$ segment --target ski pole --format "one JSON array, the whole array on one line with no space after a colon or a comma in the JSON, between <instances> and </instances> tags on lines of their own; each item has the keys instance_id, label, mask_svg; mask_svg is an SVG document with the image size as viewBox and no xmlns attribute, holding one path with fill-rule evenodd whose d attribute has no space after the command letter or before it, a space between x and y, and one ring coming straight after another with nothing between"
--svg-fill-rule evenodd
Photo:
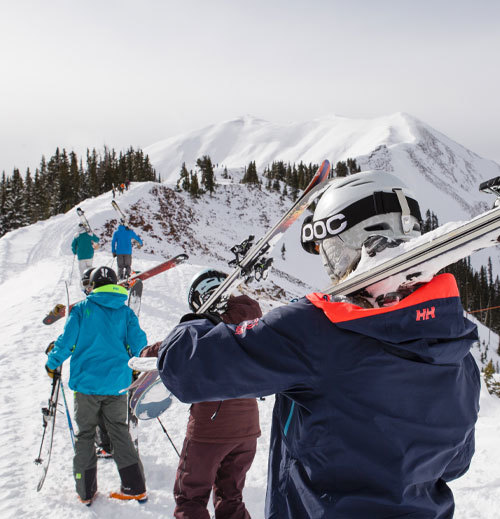
<instances>
[{"instance_id":1,"label":"ski pole","mask_svg":"<svg viewBox=\"0 0 500 519\"><path fill-rule=\"evenodd\" d=\"M65 395L64 388L63 384L61 379L60 384L60 386L63 397L64 405L65 407L67 420L70 433L73 449L75 452L75 446L74 431L70 414L67 402Z\"/></svg>"},{"instance_id":2,"label":"ski pole","mask_svg":"<svg viewBox=\"0 0 500 519\"><path fill-rule=\"evenodd\" d=\"M166 429L162 423L159 417L157 417L157 419L161 426L163 430L171 444L180 459L180 454L174 444Z\"/></svg>"},{"instance_id":3,"label":"ski pole","mask_svg":"<svg viewBox=\"0 0 500 519\"><path fill-rule=\"evenodd\" d=\"M40 464L44 461L41 456L43 448L47 430L48 421L51 416L55 415L55 408L57 404L57 399L59 391L60 383L60 379L56 378L53 378L52 383L51 394L48 403L49 408L42 408L43 426L43 432L42 436L38 455L36 459L34 460L35 464ZM50 458L50 452L49 455Z\"/></svg>"},{"instance_id":4,"label":"ski pole","mask_svg":"<svg viewBox=\"0 0 500 519\"><path fill-rule=\"evenodd\" d=\"M75 259L75 255L73 255L73 258L71 271L69 281L70 286L72 282L72 280L74 267Z\"/></svg>"}]
</instances>

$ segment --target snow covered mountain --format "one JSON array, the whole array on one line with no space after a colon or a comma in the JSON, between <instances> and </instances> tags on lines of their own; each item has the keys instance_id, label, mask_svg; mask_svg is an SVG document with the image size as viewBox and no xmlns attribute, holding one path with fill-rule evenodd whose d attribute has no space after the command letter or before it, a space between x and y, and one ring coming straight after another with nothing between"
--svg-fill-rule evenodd
<instances>
[{"instance_id":1,"label":"snow covered mountain","mask_svg":"<svg viewBox=\"0 0 500 519\"><path fill-rule=\"evenodd\" d=\"M140 447L151 500L145 505L109 501L105 493L118 488L119 480L113 463L100 459L98 467L99 497L89 510L77 502L72 475L72 449L64 414L60 413L56 423L53 455L46 483L40 494L35 491L39 473L33 461L37 454L42 431L40 407L46 404L51 384L43 369L46 345L63 331L64 319L51 326L44 326L40 321L53 304L66 301L65 280L70 282L70 300L82 299L70 246L78 221L73 210L7 234L0 239L0 322L3 346L0 350L0 390L2 395L0 445L0 487L4 489L0 505L0 518L16 518L93 517L128 519L170 517L174 507L172 490L178 458L155 420L140 422ZM231 258L230 247L252 234L259 235L288 208L290 201L276 193L239 184L242 167L229 171L232 178L217 186L215 194L196 201L164 184L138 183L116 199L145 243L141 250L134 249L133 268L143 270L182 251L190 255L188 262L145 282L140 320L150 343L163 339L187 310L186 295L190 280L199 270L208 266L227 269L227 261ZM459 519L487 519L496 517L495 503L500 500L500 468L494 457L500 432L500 402L482 388L480 417L477 428L477 453L468 474L453 484L457 505L455 517ZM328 283L319 259L303 252L298 239L300 223L296 223L285 235L285 251L282 258L280 243L274 252L275 264L265 285L248 288L250 293L257 294L265 311ZM244 496L252 518L263 519L263 512L273 397L259 403L262 432L256 458L248 475ZM95 231L102 239L93 264L113 265L109 240L117 223L117 215L111 207L111 192L80 203ZM189 406L176 402L163 416L163 422L177 447L182 446ZM499 337L480 325L481 342L473 353L479 364L485 353L496 363L500 361L496 353ZM69 366L65 365L62 379L67 383Z\"/></svg>"},{"instance_id":2,"label":"snow covered mountain","mask_svg":"<svg viewBox=\"0 0 500 519\"><path fill-rule=\"evenodd\" d=\"M276 159L291 162L318 163L327 158L333 163L355 157L363 170L374 169L391 171L402 178L423 202L423 211L430 209L436 213L441 223L452 220L459 220L478 214L492 202L477 190L481 181L500 175L500 166L493 161L482 158L411 115L404 113L397 113L393 115L371 119L355 119L336 116L329 116L307 122L283 124L276 124L249 115L216 124L153 144L144 150L149 154L152 163L168 184L177 181L181 164L185 162L188 168L192 168L199 157L209 155L214 163L232 168L240 168L255 160L259 171Z\"/></svg>"}]
</instances>

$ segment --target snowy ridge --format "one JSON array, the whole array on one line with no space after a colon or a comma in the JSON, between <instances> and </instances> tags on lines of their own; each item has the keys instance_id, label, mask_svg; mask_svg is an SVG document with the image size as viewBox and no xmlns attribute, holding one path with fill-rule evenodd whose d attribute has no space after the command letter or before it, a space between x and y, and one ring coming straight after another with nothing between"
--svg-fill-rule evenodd
<instances>
[{"instance_id":1,"label":"snowy ridge","mask_svg":"<svg viewBox=\"0 0 500 519\"><path fill-rule=\"evenodd\" d=\"M154 420L140 423L140 447L150 498L146 505L107 500L106 493L119 487L119 479L113 461L98 461L98 482L100 495L89 510L77 502L72 475L72 449L64 414L58 413L51 464L43 491L37 493L38 468L33 464L42 434L40 406L45 405L50 391L50 382L43 369L46 345L63 331L64 319L49 327L40 323L43 316L56 303L65 301L64 280L71 279L70 296L73 302L84 297L78 288L76 263L71 277L72 259L70 244L78 224L77 212L73 209L67 213L9 233L0 239L0 303L3 346L0 350L0 386L3 404L0 408L0 419L3 424L0 441L0 486L3 490L0 511L1 518L118 517L125 519L171 517L174 506L172 491L178 459L159 425ZM201 269L210 266L226 270L230 247L254 233L257 237L264 233L264 228L284 213L291 202L277 194L237 184L241 170L229 172L234 179L218 186L215 194L193 202L186 194L176 192L165 185L150 183L132 184L130 190L116 199L145 243L141 250L134 249L133 268L144 270L171 256L185 251L191 257L186 263L145 282L140 321L151 343L163 339L187 310L186 294L191 278ZM455 517L459 519L496 518L496 504L500 499L500 468L494 457L500 431L500 401L490 396L483 386L477 436L477 452L468 474L453 484L457 505ZM257 294L265 311L328 283L319 258L303 252L299 243L300 221L285 234L285 260L281 256L281 242L274 251L275 264L266 283L250 288L251 293ZM253 519L263 519L269 440L273 397L259 403L262 434L256 458L248 475L244 496ZM104 238L93 265L111 265L110 237L117 224L117 216L111 205L111 194L107 193L80 203L96 233ZM182 447L189 407L177 401L161 418L178 449ZM473 353L477 361L488 346L488 356L498 363L498 337L480 324L481 343ZM69 367L67 362L63 369L63 380L67 384Z\"/></svg>"},{"instance_id":2,"label":"snowy ridge","mask_svg":"<svg viewBox=\"0 0 500 519\"><path fill-rule=\"evenodd\" d=\"M159 142L144 149L154 166L167 183L174 183L178 177L181 165L185 161L188 169L194 168L196 159L206 154L210 156L214 164L224 165L230 168L240 168L255 160L260 174L267 165L278 159L287 162L319 163L327 157L334 166L339 159L356 158L363 170L380 169L391 171L402 178L423 202L422 207L423 211L430 209L437 214L441 223L473 216L486 209L487 199L477 191L480 182L500 175L500 166L495 162L482 158L411 115L402 112L371 119L354 119L332 115L307 122L283 124L277 124L248 115L216 124Z\"/></svg>"}]
</instances>

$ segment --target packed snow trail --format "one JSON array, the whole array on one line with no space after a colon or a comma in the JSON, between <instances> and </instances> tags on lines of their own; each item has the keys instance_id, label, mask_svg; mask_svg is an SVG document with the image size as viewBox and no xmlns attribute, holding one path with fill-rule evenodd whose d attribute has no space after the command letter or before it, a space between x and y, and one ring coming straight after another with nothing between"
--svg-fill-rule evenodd
<instances>
[{"instance_id":1,"label":"packed snow trail","mask_svg":"<svg viewBox=\"0 0 500 519\"><path fill-rule=\"evenodd\" d=\"M172 490L178 461L178 457L156 420L139 422L141 457L145 467L149 500L146 504L116 502L107 498L107 493L119 487L119 476L112 460L98 460L99 496L89 509L77 501L72 472L73 451L62 404L56 423L51 463L42 492L35 492L40 470L35 464L42 433L41 406L47 404L51 383L44 370L46 346L63 331L64 318L50 327L40 322L53 304L66 301L64 281L69 278L72 266L71 242L78 223L76 210L10 233L0 239L0 321L3 345L0 349L0 391L2 404L0 408L0 487L2 491L0 518L86 518L91 517L128 519L172 517L174 506ZM456 519L492 519L497 516L496 504L500 502L500 468L496 456L500 427L500 400L488 395L483 388L476 441L476 453L469 472L451 485L456 497ZM189 262L145 282L140 321L147 334L149 343L163 339L187 310L186 295L191 278L202 268L214 266L213 259L195 255L188 249ZM270 397L259 403L261 430L256 458L247 476L244 498L253 519L263 519L271 417L274 398ZM110 204L110 193L80 203L96 233L100 234L106 221L117 218ZM177 448L182 448L189 406L176 401L161 418ZM150 268L166 257L183 252L167 244L156 256L134 249L133 265L138 271ZM117 199L124 210L139 198L147 196L148 186L139 185ZM111 264L110 241L95 253L94 265ZM498 337L480 325L481 338L491 351L498 348ZM78 268L75 261L70 295L73 302L84 297L78 286ZM276 280L299 293L307 289L283 278ZM239 216L229 213L225 222L211 222L211 226L228 224ZM65 362L62 378L67 386L70 364ZM256 208L255 220L249 217L249 225L257 226L259 216ZM274 302L264 296L263 307L267 310ZM73 402L71 392L67 391L68 402L72 413ZM218 227L214 232L226 231L226 227ZM479 350L473 352L479 359Z\"/></svg>"}]
</instances>

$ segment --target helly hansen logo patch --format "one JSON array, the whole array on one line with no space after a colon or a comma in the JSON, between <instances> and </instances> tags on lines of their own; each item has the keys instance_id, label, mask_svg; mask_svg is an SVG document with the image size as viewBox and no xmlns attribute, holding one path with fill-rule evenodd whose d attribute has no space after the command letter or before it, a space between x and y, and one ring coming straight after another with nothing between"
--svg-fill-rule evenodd
<instances>
[{"instance_id":1,"label":"helly hansen logo patch","mask_svg":"<svg viewBox=\"0 0 500 519\"><path fill-rule=\"evenodd\" d=\"M421 310L416 310L416 321L432 319L436 318L435 317L435 308L434 306L430 308L425 308Z\"/></svg>"},{"instance_id":2,"label":"helly hansen logo patch","mask_svg":"<svg viewBox=\"0 0 500 519\"><path fill-rule=\"evenodd\" d=\"M246 321L237 326L235 333L237 335L243 335L244 332L248 329L250 329L254 327L258 324L259 320L260 319L255 319L250 321Z\"/></svg>"}]
</instances>

